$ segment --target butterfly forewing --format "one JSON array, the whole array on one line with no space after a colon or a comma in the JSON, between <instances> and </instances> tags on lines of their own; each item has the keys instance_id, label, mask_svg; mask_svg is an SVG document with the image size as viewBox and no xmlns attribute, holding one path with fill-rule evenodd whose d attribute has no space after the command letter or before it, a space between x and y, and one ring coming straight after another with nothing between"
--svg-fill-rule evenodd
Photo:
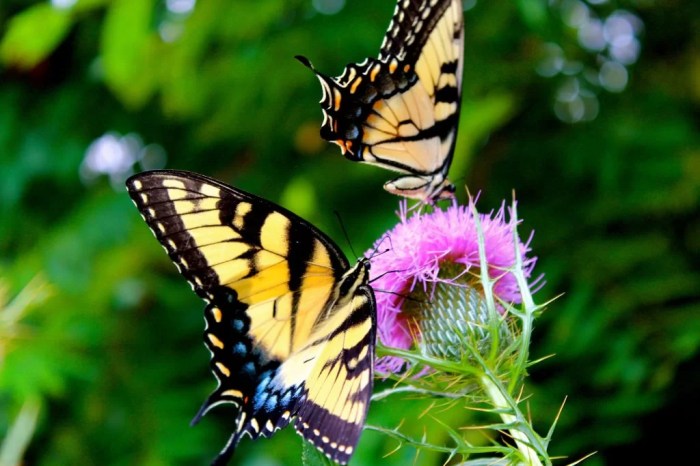
<instances>
[{"instance_id":1,"label":"butterfly forewing","mask_svg":"<svg viewBox=\"0 0 700 466\"><path fill-rule=\"evenodd\" d=\"M194 173L162 170L135 175L126 182L129 193L151 229L196 293L206 300L204 340L212 355L210 364L219 384L196 416L195 422L215 405L228 402L238 406L234 434L215 463L225 464L242 435L267 436L288 423L301 410L325 404L318 396L317 378L312 376L328 364L337 364L361 350L338 343L361 331L365 331L363 359L356 364L370 380L370 384L358 385L349 371L347 381L337 377L333 382L341 388L340 403L368 405L371 388L371 355L374 351L374 299L367 282L366 263L361 261L351 269L344 256L330 239L307 222L279 206L209 178ZM312 411L306 422L314 428L308 431L295 425L306 439L316 439L315 431L322 433L315 445L338 462L346 460L357 442L364 420L364 411L360 421L355 412L335 409L330 417L334 422L327 425L322 411Z\"/></svg>"}]
</instances>

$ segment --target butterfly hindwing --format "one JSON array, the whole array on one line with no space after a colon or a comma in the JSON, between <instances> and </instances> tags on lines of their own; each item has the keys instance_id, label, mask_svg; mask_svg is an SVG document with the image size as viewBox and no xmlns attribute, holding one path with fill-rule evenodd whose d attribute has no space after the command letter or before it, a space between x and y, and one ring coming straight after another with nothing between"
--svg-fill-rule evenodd
<instances>
[{"instance_id":1,"label":"butterfly hindwing","mask_svg":"<svg viewBox=\"0 0 700 466\"><path fill-rule=\"evenodd\" d=\"M309 376L304 400L299 409L295 423L296 429L313 444L324 451L337 461L343 463L348 461L356 445L337 439L353 439L359 437L363 427L371 393L373 372L375 328L374 313L374 297L369 289L363 289L348 300L333 318L329 319L319 331L320 339L313 341L322 363L315 365Z\"/></svg>"},{"instance_id":2,"label":"butterfly hindwing","mask_svg":"<svg viewBox=\"0 0 700 466\"><path fill-rule=\"evenodd\" d=\"M204 176L188 172L162 170L135 175L126 182L129 193L151 229L196 293L206 301L204 341L211 353L211 368L219 383L217 388L203 405L194 422L219 403L233 403L236 407L235 430L215 464L225 464L242 436L267 436L286 425L301 412L307 413L303 424L295 423L297 430L331 458L340 462L347 461L359 438L371 392L375 309L373 294L368 284L368 264L365 258L350 268L345 257L328 237L307 222L277 205ZM324 367L339 367L333 380L337 405L328 405L318 384Z\"/></svg>"},{"instance_id":3,"label":"butterfly hindwing","mask_svg":"<svg viewBox=\"0 0 700 466\"><path fill-rule=\"evenodd\" d=\"M360 63L347 65L340 77L331 78L314 70L322 85L323 95L321 102L324 118L321 129L321 137L339 145L344 155L351 160L377 165L405 174L385 184L385 189L395 194L423 200L433 200L452 196L455 187L446 179L455 147L461 90L463 43L463 12L460 0L399 0L377 59L369 58ZM314 68L306 58L297 57L309 67Z\"/></svg>"}]
</instances>

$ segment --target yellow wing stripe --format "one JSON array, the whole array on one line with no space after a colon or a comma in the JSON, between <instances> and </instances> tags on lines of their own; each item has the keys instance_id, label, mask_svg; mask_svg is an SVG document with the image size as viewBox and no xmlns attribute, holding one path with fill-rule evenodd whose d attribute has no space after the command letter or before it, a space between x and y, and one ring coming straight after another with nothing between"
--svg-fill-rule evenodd
<instances>
[{"instance_id":1,"label":"yellow wing stripe","mask_svg":"<svg viewBox=\"0 0 700 466\"><path fill-rule=\"evenodd\" d=\"M179 217L183 224L186 230L194 230L201 227L216 225L220 225L219 216L219 211L198 211L192 213L186 214Z\"/></svg>"},{"instance_id":2,"label":"yellow wing stripe","mask_svg":"<svg viewBox=\"0 0 700 466\"><path fill-rule=\"evenodd\" d=\"M198 246L200 252L205 258L208 264L213 266L217 266L229 261L235 260L251 249L244 243L236 241L228 241L226 242L217 242ZM198 238L197 236L194 242L199 243Z\"/></svg>"},{"instance_id":3,"label":"yellow wing stripe","mask_svg":"<svg viewBox=\"0 0 700 466\"><path fill-rule=\"evenodd\" d=\"M189 200L181 200L173 202L175 209L177 215L183 215L199 211L214 211L218 212L217 204L220 199L214 198L203 198L196 201L198 202L193 202ZM173 190L169 190L169 194L173 192Z\"/></svg>"},{"instance_id":4,"label":"yellow wing stripe","mask_svg":"<svg viewBox=\"0 0 700 466\"><path fill-rule=\"evenodd\" d=\"M266 218L262 228L260 241L263 248L269 251L286 257L289 252L289 242L287 236L280 233L288 231L290 224L289 219L278 213L272 213Z\"/></svg>"}]
</instances>

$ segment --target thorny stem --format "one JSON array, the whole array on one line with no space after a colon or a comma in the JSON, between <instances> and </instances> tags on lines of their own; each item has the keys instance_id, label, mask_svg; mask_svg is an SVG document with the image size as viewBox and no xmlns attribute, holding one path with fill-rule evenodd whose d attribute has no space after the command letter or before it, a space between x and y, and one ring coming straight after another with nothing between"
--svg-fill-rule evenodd
<instances>
[{"instance_id":1,"label":"thorny stem","mask_svg":"<svg viewBox=\"0 0 700 466\"><path fill-rule=\"evenodd\" d=\"M517 210L516 201L512 202L511 218L514 244L515 250L515 265L512 272L517 281L521 296L522 301L523 313L516 316L521 319L522 327L520 341L520 347L514 367L524 370L529 356L529 350L533 326L534 314L537 309L531 294L529 286L523 272L523 266L522 257L519 250L520 241L517 231ZM511 389L520 378L520 377L514 377L511 381Z\"/></svg>"},{"instance_id":2,"label":"thorny stem","mask_svg":"<svg viewBox=\"0 0 700 466\"><path fill-rule=\"evenodd\" d=\"M528 466L542 466L539 456L532 447L527 435L521 430L523 426L529 426L519 409L507 400L503 393L504 388L499 386L488 374L484 374L480 379L481 384L488 395L497 411L500 411L500 415L505 424L513 427L509 428L509 434L514 440L523 456ZM515 412L516 414L510 414L507 412Z\"/></svg>"}]
</instances>

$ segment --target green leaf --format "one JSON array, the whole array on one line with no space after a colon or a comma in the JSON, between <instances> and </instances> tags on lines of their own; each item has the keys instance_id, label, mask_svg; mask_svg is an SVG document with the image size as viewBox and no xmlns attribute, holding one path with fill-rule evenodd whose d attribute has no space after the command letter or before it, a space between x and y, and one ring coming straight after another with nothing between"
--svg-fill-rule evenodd
<instances>
[{"instance_id":1,"label":"green leaf","mask_svg":"<svg viewBox=\"0 0 700 466\"><path fill-rule=\"evenodd\" d=\"M153 11L153 0L117 0L109 7L103 28L101 50L104 79L113 92L128 106L139 107L150 97L154 89L155 79L154 65L157 61L154 56L154 47L158 38L151 28Z\"/></svg>"},{"instance_id":2,"label":"green leaf","mask_svg":"<svg viewBox=\"0 0 700 466\"><path fill-rule=\"evenodd\" d=\"M303 442L302 459L302 464L305 466L335 466L335 463L328 458L310 443L304 440Z\"/></svg>"},{"instance_id":3,"label":"green leaf","mask_svg":"<svg viewBox=\"0 0 700 466\"><path fill-rule=\"evenodd\" d=\"M5 63L23 69L30 69L49 55L58 45L66 35L72 24L71 16L67 11L56 9L46 2L26 9L21 13L13 17L10 21L7 31L0 44L0 58Z\"/></svg>"}]
</instances>

